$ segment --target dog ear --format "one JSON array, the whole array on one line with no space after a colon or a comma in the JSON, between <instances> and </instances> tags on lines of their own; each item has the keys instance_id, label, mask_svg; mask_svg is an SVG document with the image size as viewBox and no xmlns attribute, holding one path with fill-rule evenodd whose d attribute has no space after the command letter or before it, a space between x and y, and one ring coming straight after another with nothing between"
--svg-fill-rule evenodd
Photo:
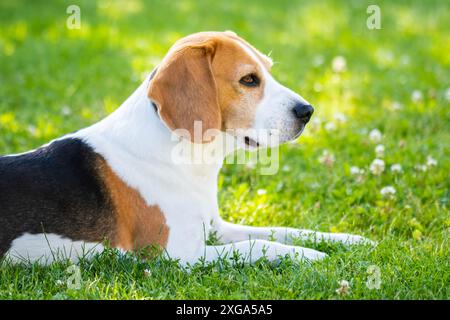
<instances>
[{"instance_id":1,"label":"dog ear","mask_svg":"<svg viewBox=\"0 0 450 320\"><path fill-rule=\"evenodd\" d=\"M171 130L183 129L189 131L191 142L203 142L203 135L206 130L212 129L221 130L221 117L216 84L211 65L218 44L213 40L195 41L182 42L174 45L160 65L149 85L148 96L157 106L159 114L162 119ZM195 121L201 121L201 131L194 134L194 125Z\"/></svg>"}]
</instances>

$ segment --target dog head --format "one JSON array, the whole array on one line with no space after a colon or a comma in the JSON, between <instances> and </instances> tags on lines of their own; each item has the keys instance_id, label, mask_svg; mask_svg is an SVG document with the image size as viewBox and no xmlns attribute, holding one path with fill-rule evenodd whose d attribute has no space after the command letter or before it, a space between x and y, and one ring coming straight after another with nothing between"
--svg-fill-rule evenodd
<instances>
[{"instance_id":1,"label":"dog head","mask_svg":"<svg viewBox=\"0 0 450 320\"><path fill-rule=\"evenodd\" d=\"M245 148L268 147L295 139L300 135L313 112L313 107L299 95L277 82L271 75L272 60L234 33L228 32L203 32L190 35L177 41L169 51L159 66L149 85L148 96L157 106L160 117L170 129L185 129L193 142L208 142L215 135L205 133L213 131L227 132L237 138ZM195 132L195 121L201 121L201 133ZM277 139L270 138L277 135Z\"/></svg>"}]
</instances>

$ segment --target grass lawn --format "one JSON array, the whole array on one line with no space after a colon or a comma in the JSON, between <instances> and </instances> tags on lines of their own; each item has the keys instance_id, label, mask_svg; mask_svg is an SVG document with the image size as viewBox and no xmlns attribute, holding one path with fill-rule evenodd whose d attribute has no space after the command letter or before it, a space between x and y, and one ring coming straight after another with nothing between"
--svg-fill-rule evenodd
<instances>
[{"instance_id":1,"label":"grass lawn","mask_svg":"<svg viewBox=\"0 0 450 320\"><path fill-rule=\"evenodd\" d=\"M253 266L236 263L198 264L185 273L173 260L138 261L130 255L120 256L110 249L90 261L80 261L81 289L66 287L69 263L61 262L48 267L4 264L0 267L0 299L213 299L217 298L268 299L450 299L449 135L450 123L450 10L448 1L294 1L290 0L228 1L16 1L0 2L0 154L22 152L39 146L56 137L89 125L104 117L120 105L160 60L174 41L187 34L203 30L233 30L264 52L270 52L275 62L273 74L284 84L298 92L315 106L316 111L304 134L297 142L281 147L280 172L270 176L259 175L258 165L226 165L220 175L219 201L223 217L235 223L263 226L279 225L324 231L360 234L378 242L377 247L357 246L348 248L330 243L297 243L327 252L330 256L321 262L300 264L284 259L275 265L262 260ZM366 7L375 2L381 7L381 30L368 30ZM67 29L66 7L77 3L81 9L81 29ZM370 166L376 157L386 164L383 172L374 175ZM349 281L350 290L346 295L336 292L342 280ZM393 186L395 195L380 193L385 186ZM379 272L379 289L369 285Z\"/></svg>"}]
</instances>

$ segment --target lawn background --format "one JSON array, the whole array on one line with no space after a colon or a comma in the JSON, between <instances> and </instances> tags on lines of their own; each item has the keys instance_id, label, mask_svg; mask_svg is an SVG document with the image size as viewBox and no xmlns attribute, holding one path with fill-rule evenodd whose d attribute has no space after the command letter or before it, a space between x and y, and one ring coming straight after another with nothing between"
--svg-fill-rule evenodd
<instances>
[{"instance_id":1,"label":"lawn background","mask_svg":"<svg viewBox=\"0 0 450 320\"><path fill-rule=\"evenodd\" d=\"M76 298L117 299L203 298L344 299L446 299L450 298L449 215L449 183L450 1L291 1L145 1L0 1L0 154L23 152L64 134L86 126L104 117L120 105L159 62L173 42L184 35L203 30L233 30L274 59L273 75L281 82L301 94L316 107L314 119L297 143L285 145L281 150L280 169L275 176L261 176L257 166L226 165L221 174L219 199L222 216L233 222L260 226L279 225L325 231L361 234L380 243L374 248L359 246L350 248L329 244L298 243L325 251L331 256L324 261L308 265L283 260L276 266L262 261L255 266L218 264L207 266L197 265L187 274L171 261L137 262L130 256L119 256L111 250L89 262L80 262L82 285L80 289L67 289L68 263L62 262L46 268L35 265L12 266L3 264L0 269L0 299L59 299ZM375 157L375 143L368 138L372 129L381 130L386 170L379 176L373 175L368 168ZM381 8L382 26L381 30L369 30L366 25L368 4L377 4ZM71 3L81 7L81 29L68 30L66 9ZM381 288L370 290L366 284L371 264L381 271ZM384 198L379 191L388 184L397 190L394 199ZM350 292L342 297L336 291L342 279L350 282ZM345 71L333 70L332 61L340 55L346 62ZM361 177L350 174L351 165L366 170ZM400 163L403 173L391 173L390 165ZM426 166L428 155L437 161L437 166ZM332 156L322 157L325 149Z\"/></svg>"}]
</instances>

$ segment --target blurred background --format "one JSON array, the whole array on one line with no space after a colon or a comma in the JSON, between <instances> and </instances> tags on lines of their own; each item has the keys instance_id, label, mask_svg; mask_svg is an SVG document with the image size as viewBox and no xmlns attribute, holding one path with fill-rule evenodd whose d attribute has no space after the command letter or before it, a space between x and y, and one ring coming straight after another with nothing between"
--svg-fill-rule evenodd
<instances>
[{"instance_id":1,"label":"blurred background","mask_svg":"<svg viewBox=\"0 0 450 320\"><path fill-rule=\"evenodd\" d=\"M0 110L2 114L0 148L1 154L37 145L59 134L90 123L115 109L134 89L148 72L159 62L173 42L190 33L207 30L233 30L266 53L270 53L276 64L272 71L280 81L298 92L316 106L316 116L327 117L336 112L346 113L355 121L367 121L395 102L410 102L413 90L420 90L424 99L424 104L410 108L406 112L426 116L427 110L445 99L445 91L449 86L450 43L449 34L450 27L449 0L413 1L376 1L381 11L381 30L369 30L366 25L368 6L374 1L264 1L185 1L141 0L107 1L4 1L0 2ZM81 12L81 29L67 29L67 6L77 4ZM403 130L419 131L432 129L407 121ZM336 63L337 69L333 70L333 59L337 57L343 57ZM383 120L375 125L382 127L387 125ZM24 136L20 133L24 130L32 131Z\"/></svg>"},{"instance_id":2,"label":"blurred background","mask_svg":"<svg viewBox=\"0 0 450 320\"><path fill-rule=\"evenodd\" d=\"M368 291L363 282L352 281L353 297L403 298L448 297L450 220L448 208L449 193L450 93L450 2L445 0L409 1L322 0L194 1L133 0L113 1L50 1L0 0L0 154L22 152L39 146L54 138L92 124L115 110L133 91L162 58L176 40L191 33L209 30L232 30L274 59L273 74L280 82L298 92L316 107L313 118L300 139L281 148L280 169L273 177L258 174L258 164L226 165L219 178L221 214L227 219L237 223L257 225L282 225L323 231L357 233L381 242L376 251L349 252L341 248L316 246L333 257L326 270L304 274L292 290L292 276L277 277L279 291L260 289L261 277L253 287L244 280L235 282L251 286L242 291L237 284L235 297L334 297L337 280L359 277L374 260L382 269L384 280L393 285L385 285L382 291ZM367 21L373 13L366 10L375 3L380 11L380 29L368 29ZM66 24L74 12L66 10L72 4L80 8L80 28L70 29ZM192 297L192 290L181 290L176 285L158 297ZM226 297L230 289L221 290L212 282L213 290L201 289L202 297ZM124 293L109 292L107 283L101 296L122 297ZM188 285L204 287L201 279ZM352 270L343 261L354 261ZM131 297L140 297L137 289Z\"/></svg>"}]
</instances>

